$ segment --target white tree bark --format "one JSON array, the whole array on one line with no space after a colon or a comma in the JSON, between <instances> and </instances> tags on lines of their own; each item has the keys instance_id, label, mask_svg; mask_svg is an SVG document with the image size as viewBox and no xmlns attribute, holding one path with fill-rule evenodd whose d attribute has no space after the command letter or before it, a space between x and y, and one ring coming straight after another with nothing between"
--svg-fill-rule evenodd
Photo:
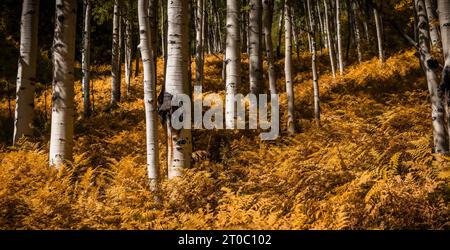
<instances>
[{"instance_id":1,"label":"white tree bark","mask_svg":"<svg viewBox=\"0 0 450 250\"><path fill-rule=\"evenodd\" d=\"M340 19L340 0L336 0L336 31L337 35L338 55L338 62L340 76L344 74L343 50L342 47L341 28Z\"/></svg>"},{"instance_id":2,"label":"white tree bark","mask_svg":"<svg viewBox=\"0 0 450 250\"><path fill-rule=\"evenodd\" d=\"M286 87L288 106L288 118L287 125L288 133L292 134L296 133L295 119L294 100L294 95L292 77L292 24L290 0L284 0L285 20L285 77Z\"/></svg>"},{"instance_id":3,"label":"white tree bark","mask_svg":"<svg viewBox=\"0 0 450 250\"><path fill-rule=\"evenodd\" d=\"M132 6L130 2L126 2L127 13L125 21L125 44L124 48L125 52L125 56L124 60L125 62L125 76L126 90L126 94L129 95L130 94L130 90L132 66L132 29L131 10Z\"/></svg>"},{"instance_id":4,"label":"white tree bark","mask_svg":"<svg viewBox=\"0 0 450 250\"><path fill-rule=\"evenodd\" d=\"M432 112L433 139L434 145L434 152L439 153L444 153L448 152L448 142L446 136L445 127L444 108L443 95L440 94L437 74L436 73L439 64L432 58L429 45L430 45L430 39L427 19L426 16L425 4L423 0L415 0L415 7L418 18L419 42L420 50L420 59L425 73L431 100Z\"/></svg>"},{"instance_id":5,"label":"white tree bark","mask_svg":"<svg viewBox=\"0 0 450 250\"><path fill-rule=\"evenodd\" d=\"M168 22L167 65L165 91L172 96L179 94L188 94L188 63L189 59L188 56L189 52L188 43L188 1L180 0L168 0L167 4ZM183 175L183 169L191 167L192 142L191 129L186 129L174 130L170 123L170 119L167 119L168 123L167 130L168 156L168 179Z\"/></svg>"},{"instance_id":6,"label":"white tree bark","mask_svg":"<svg viewBox=\"0 0 450 250\"><path fill-rule=\"evenodd\" d=\"M196 17L196 72L196 85L198 86L202 86L203 84L203 69L204 65L203 60L204 55L203 40L204 34L203 36L204 18L203 0L197 0Z\"/></svg>"},{"instance_id":7,"label":"white tree bark","mask_svg":"<svg viewBox=\"0 0 450 250\"><path fill-rule=\"evenodd\" d=\"M234 96L237 94L237 87L240 83L241 78L240 49L240 10L241 4L240 0L226 0L227 9L226 26L227 27L225 60L226 64L226 96L225 121L227 130L235 128L235 115L236 105Z\"/></svg>"},{"instance_id":8,"label":"white tree bark","mask_svg":"<svg viewBox=\"0 0 450 250\"><path fill-rule=\"evenodd\" d=\"M83 37L82 60L82 78L83 106L84 116L87 117L90 115L91 106L90 103L90 56L91 34L91 0L84 0L84 16Z\"/></svg>"},{"instance_id":9,"label":"white tree bark","mask_svg":"<svg viewBox=\"0 0 450 250\"><path fill-rule=\"evenodd\" d=\"M112 55L111 66L111 73L112 77L111 88L111 107L115 107L119 101L120 103L120 81L121 81L120 77L119 50L120 50L119 43L119 35L120 29L119 31L120 15L120 0L114 0L113 27Z\"/></svg>"},{"instance_id":10,"label":"white tree bark","mask_svg":"<svg viewBox=\"0 0 450 250\"><path fill-rule=\"evenodd\" d=\"M144 98L145 107L146 127L147 160L147 166L148 176L150 183L150 187L152 191L158 191L159 173L159 162L158 139L158 135L156 97L156 81L155 74L156 70L154 62L153 51L151 47L151 39L150 24L148 12L149 0L138 0L138 18L139 24L140 46L141 55L143 64Z\"/></svg>"},{"instance_id":11,"label":"white tree bark","mask_svg":"<svg viewBox=\"0 0 450 250\"><path fill-rule=\"evenodd\" d=\"M261 94L263 85L262 66L262 35L261 37L262 29L262 4L261 0L250 0L249 2L250 6L249 29L249 72L250 88L250 92L254 94Z\"/></svg>"},{"instance_id":12,"label":"white tree bark","mask_svg":"<svg viewBox=\"0 0 450 250\"><path fill-rule=\"evenodd\" d=\"M377 10L378 9L374 9L374 15L376 27L377 38L377 42L379 55L379 59L382 64L385 60L384 56L383 41L382 35L383 33L382 28L382 24L380 16Z\"/></svg>"},{"instance_id":13,"label":"white tree bark","mask_svg":"<svg viewBox=\"0 0 450 250\"><path fill-rule=\"evenodd\" d=\"M324 0L324 5L325 19L325 23L327 32L328 50L329 55L330 59L330 63L332 71L333 77L337 77L336 76L335 55L331 29L328 14L328 5L327 0Z\"/></svg>"},{"instance_id":14,"label":"white tree bark","mask_svg":"<svg viewBox=\"0 0 450 250\"><path fill-rule=\"evenodd\" d=\"M49 160L51 166L58 168L66 161L72 161L73 138L74 104L74 67L75 45L76 16L77 0L56 0L56 23L53 47L53 83L52 106L51 132Z\"/></svg>"},{"instance_id":15,"label":"white tree bark","mask_svg":"<svg viewBox=\"0 0 450 250\"><path fill-rule=\"evenodd\" d=\"M276 85L276 76L274 58L273 52L272 37L272 26L273 18L274 0L263 0L263 17L264 31L265 43L266 57L268 65L269 86L271 94L277 94Z\"/></svg>"},{"instance_id":16,"label":"white tree bark","mask_svg":"<svg viewBox=\"0 0 450 250\"><path fill-rule=\"evenodd\" d=\"M38 48L38 42L37 38L38 32L39 0L24 0L22 6L22 10L20 34L20 53L18 67L17 78L15 118L14 129L13 144L16 144L17 140L23 136L32 136L32 122L34 114L34 96L36 76L36 64Z\"/></svg>"},{"instance_id":17,"label":"white tree bark","mask_svg":"<svg viewBox=\"0 0 450 250\"><path fill-rule=\"evenodd\" d=\"M426 11L428 19L430 31L430 35L431 41L433 47L439 50L442 47L441 42L439 26L439 20L436 14L436 9L431 0L425 0Z\"/></svg>"},{"instance_id":18,"label":"white tree bark","mask_svg":"<svg viewBox=\"0 0 450 250\"><path fill-rule=\"evenodd\" d=\"M307 8L310 27L310 31L312 34L311 39L311 43L312 53L311 51L312 64L311 68L312 68L313 81L314 103L314 114L317 126L320 126L320 99L319 94L318 75L316 65L316 52L315 31L316 27L315 22L312 11L311 1L307 0Z\"/></svg>"},{"instance_id":19,"label":"white tree bark","mask_svg":"<svg viewBox=\"0 0 450 250\"><path fill-rule=\"evenodd\" d=\"M442 49L444 56L445 63L441 78L440 89L444 91L446 104L445 106L447 110L447 132L450 133L450 116L450 2L447 0L437 0L439 17L441 38L442 45Z\"/></svg>"}]
</instances>

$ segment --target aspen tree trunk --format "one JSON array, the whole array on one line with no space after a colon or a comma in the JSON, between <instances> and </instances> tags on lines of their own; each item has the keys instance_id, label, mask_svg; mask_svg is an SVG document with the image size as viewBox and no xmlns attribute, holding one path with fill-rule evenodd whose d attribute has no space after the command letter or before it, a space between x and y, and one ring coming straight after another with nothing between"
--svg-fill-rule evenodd
<instances>
[{"instance_id":1,"label":"aspen tree trunk","mask_svg":"<svg viewBox=\"0 0 450 250\"><path fill-rule=\"evenodd\" d=\"M374 9L374 15L376 27L377 38L377 42L379 55L379 59L381 63L383 63L385 59L384 56L383 44L382 31L382 24L380 16L377 9Z\"/></svg>"},{"instance_id":2,"label":"aspen tree trunk","mask_svg":"<svg viewBox=\"0 0 450 250\"><path fill-rule=\"evenodd\" d=\"M148 12L149 0L138 0L138 13L140 42L140 49L142 57L144 77L143 76L144 86L144 98L145 106L146 128L147 160L147 165L148 177L150 181L150 187L152 191L158 191L159 173L159 163L157 123L156 88L156 79L155 74L156 70L154 62L154 49L152 49L150 19Z\"/></svg>"},{"instance_id":3,"label":"aspen tree trunk","mask_svg":"<svg viewBox=\"0 0 450 250\"><path fill-rule=\"evenodd\" d=\"M290 0L284 0L285 7L284 5L285 15L285 74L286 88L288 104L288 118L287 125L288 133L292 135L296 133L295 119L294 100L294 95L292 77L292 43L291 39L292 35L291 12Z\"/></svg>"},{"instance_id":4,"label":"aspen tree trunk","mask_svg":"<svg viewBox=\"0 0 450 250\"><path fill-rule=\"evenodd\" d=\"M187 1L181 0L168 0L167 4L168 12L168 27L167 68L165 90L170 95L175 96L178 94L188 94L187 64L189 51L188 44L187 30L188 26L188 5ZM183 169L191 167L191 147L192 143L191 130L182 128L179 130L174 130L170 124L170 119L168 119L167 133L168 151L168 178L170 179L182 175Z\"/></svg>"},{"instance_id":5,"label":"aspen tree trunk","mask_svg":"<svg viewBox=\"0 0 450 250\"><path fill-rule=\"evenodd\" d=\"M250 0L249 34L249 47L250 51L249 60L249 72L250 88L250 92L257 95L262 93L262 86L263 82L262 71L262 35L261 37L262 29L262 4L261 0Z\"/></svg>"},{"instance_id":6,"label":"aspen tree trunk","mask_svg":"<svg viewBox=\"0 0 450 250\"><path fill-rule=\"evenodd\" d=\"M354 24L355 40L357 53L358 61L361 65L362 62L362 58L361 43L360 33L358 17L358 11L357 7L356 2L352 2L352 7L354 15Z\"/></svg>"},{"instance_id":7,"label":"aspen tree trunk","mask_svg":"<svg viewBox=\"0 0 450 250\"><path fill-rule=\"evenodd\" d=\"M276 78L275 65L273 56L272 33L273 12L274 6L274 0L263 0L263 15L264 31L265 43L266 55L268 66L269 86L271 94L277 94L276 85Z\"/></svg>"},{"instance_id":8,"label":"aspen tree trunk","mask_svg":"<svg viewBox=\"0 0 450 250\"><path fill-rule=\"evenodd\" d=\"M333 42L331 29L329 20L328 15L328 5L327 0L324 0L324 4L325 20L326 27L327 31L328 51L330 59L330 63L332 71L333 77L336 77L335 58Z\"/></svg>"},{"instance_id":9,"label":"aspen tree trunk","mask_svg":"<svg viewBox=\"0 0 450 250\"><path fill-rule=\"evenodd\" d=\"M122 6L122 2L120 2L119 7L119 42L118 49L119 47L118 54L118 63L117 61L118 69L118 73L119 85L120 86L121 86L122 72L122 68L123 48L123 35L124 31L123 26L123 19ZM119 87L119 94L121 91L120 87ZM120 97L119 100L120 102ZM122 0L118 0L120 1Z\"/></svg>"},{"instance_id":10,"label":"aspen tree trunk","mask_svg":"<svg viewBox=\"0 0 450 250\"><path fill-rule=\"evenodd\" d=\"M196 19L196 85L198 86L202 86L203 84L203 70L204 66L203 59L204 55L203 48L203 25L204 27L203 20L204 22L203 15L203 0L197 0Z\"/></svg>"},{"instance_id":11,"label":"aspen tree trunk","mask_svg":"<svg viewBox=\"0 0 450 250\"><path fill-rule=\"evenodd\" d=\"M14 129L13 144L16 144L18 140L23 136L32 136L32 122L34 114L34 98L36 75L36 66L38 47L38 41L37 37L38 33L39 0L24 0L22 6L22 11L20 33L20 54L18 66L17 79L15 116Z\"/></svg>"},{"instance_id":12,"label":"aspen tree trunk","mask_svg":"<svg viewBox=\"0 0 450 250\"><path fill-rule=\"evenodd\" d=\"M297 32L297 28L295 20L294 9L295 8L291 8L291 23L292 31L293 41L295 46L297 59L300 63L300 45Z\"/></svg>"},{"instance_id":13,"label":"aspen tree trunk","mask_svg":"<svg viewBox=\"0 0 450 250\"><path fill-rule=\"evenodd\" d=\"M284 11L285 5L285 0L281 0L280 5L280 14L278 23L278 27L276 53L276 58L280 58L281 56L281 43L282 33L285 16L285 9Z\"/></svg>"},{"instance_id":14,"label":"aspen tree trunk","mask_svg":"<svg viewBox=\"0 0 450 250\"><path fill-rule=\"evenodd\" d=\"M247 45L247 32L248 18L248 14L246 11L242 11L241 16L242 16L241 21L241 42L242 40L241 47L241 53L247 53L248 48ZM247 0L242 0L242 7L247 6Z\"/></svg>"},{"instance_id":15,"label":"aspen tree trunk","mask_svg":"<svg viewBox=\"0 0 450 250\"><path fill-rule=\"evenodd\" d=\"M325 48L327 48L327 39L324 29L322 14L320 10L320 1L316 1L316 11L319 23L319 33L320 41L322 41L324 45ZM312 7L310 8L315 8L313 7Z\"/></svg>"},{"instance_id":16,"label":"aspen tree trunk","mask_svg":"<svg viewBox=\"0 0 450 250\"><path fill-rule=\"evenodd\" d=\"M91 23L91 4L90 0L84 0L84 18L83 37L82 60L82 81L83 103L83 108L84 116L87 117L90 115L91 108L90 107L90 62L91 26L90 21Z\"/></svg>"},{"instance_id":17,"label":"aspen tree trunk","mask_svg":"<svg viewBox=\"0 0 450 250\"><path fill-rule=\"evenodd\" d=\"M415 7L418 17L419 39L420 53L420 57L423 69L424 68L430 94L432 110L432 119L434 148L434 152L439 153L443 153L448 152L448 142L446 136L443 100L442 96L439 92L438 78L436 74L437 66L438 63L432 58L429 45L430 45L430 39L426 14L425 5L424 0L415 0Z\"/></svg>"},{"instance_id":18,"label":"aspen tree trunk","mask_svg":"<svg viewBox=\"0 0 450 250\"><path fill-rule=\"evenodd\" d=\"M112 77L111 88L111 107L115 107L120 100L120 75L119 54L120 56L119 49L120 51L119 42L119 36L120 28L119 30L120 20L120 0L114 0L113 26L112 56L111 65L111 73Z\"/></svg>"},{"instance_id":19,"label":"aspen tree trunk","mask_svg":"<svg viewBox=\"0 0 450 250\"><path fill-rule=\"evenodd\" d=\"M76 18L77 0L56 0L56 17L55 21L56 25L55 30L53 46L53 82L52 105L51 130L50 147L49 160L50 166L54 166L58 168L66 161L71 161L73 157L72 148L73 150L73 135L74 129L73 125L74 117L74 68Z\"/></svg>"},{"instance_id":20,"label":"aspen tree trunk","mask_svg":"<svg viewBox=\"0 0 450 250\"><path fill-rule=\"evenodd\" d=\"M150 33L150 38L152 54L152 62L154 65L155 70L151 72L154 74L154 78L157 79L157 74L156 70L157 64L157 52L158 54L157 47L157 0L149 0L149 7L148 9ZM156 85L156 79L155 81L155 87Z\"/></svg>"},{"instance_id":21,"label":"aspen tree trunk","mask_svg":"<svg viewBox=\"0 0 450 250\"><path fill-rule=\"evenodd\" d=\"M363 0L363 4L364 8L361 6L360 6L359 10L363 13L363 17L364 16L362 20L363 20L363 26L365 34L366 42L369 43L370 39L368 26L368 22L367 19L371 17L370 16L369 14L368 16L367 5L365 0Z\"/></svg>"},{"instance_id":22,"label":"aspen tree trunk","mask_svg":"<svg viewBox=\"0 0 450 250\"><path fill-rule=\"evenodd\" d=\"M450 2L447 0L437 0L439 16L441 38L442 44L442 48L445 62L444 67L441 78L440 89L445 92L446 105L447 113L447 125L450 129ZM450 133L450 130L446 131Z\"/></svg>"},{"instance_id":23,"label":"aspen tree trunk","mask_svg":"<svg viewBox=\"0 0 450 250\"><path fill-rule=\"evenodd\" d=\"M124 57L125 65L124 64L125 72L126 94L129 95L130 93L131 76L132 66L132 29L131 12L132 4L128 2L126 7L127 7L126 11L127 11L125 22L125 49L124 47L125 55L125 59Z\"/></svg>"},{"instance_id":24,"label":"aspen tree trunk","mask_svg":"<svg viewBox=\"0 0 450 250\"><path fill-rule=\"evenodd\" d=\"M225 115L226 127L228 129L233 129L235 122L235 108L236 106L234 97L237 92L237 87L240 83L241 74L240 73L240 29L240 0L226 0L227 12L226 25L227 29L226 44L226 83L226 111Z\"/></svg>"},{"instance_id":25,"label":"aspen tree trunk","mask_svg":"<svg viewBox=\"0 0 450 250\"><path fill-rule=\"evenodd\" d=\"M311 1L307 0L307 8L310 27L310 32L312 33L311 40L312 54L311 52L312 63L312 67L311 65L313 78L314 102L314 113L317 126L320 126L320 99L319 94L318 75L316 65L316 55L315 28L315 22L312 10Z\"/></svg>"},{"instance_id":26,"label":"aspen tree trunk","mask_svg":"<svg viewBox=\"0 0 450 250\"><path fill-rule=\"evenodd\" d=\"M343 52L342 47L341 31L340 16L340 0L336 0L336 25L337 41L338 49L337 47L338 58L338 62L339 72L341 76L344 74Z\"/></svg>"},{"instance_id":27,"label":"aspen tree trunk","mask_svg":"<svg viewBox=\"0 0 450 250\"><path fill-rule=\"evenodd\" d=\"M431 41L433 48L435 48L439 50L442 47L441 42L439 27L439 20L436 14L436 9L434 5L433 4L432 0L425 0L426 12L427 13L430 30L430 35Z\"/></svg>"}]
</instances>

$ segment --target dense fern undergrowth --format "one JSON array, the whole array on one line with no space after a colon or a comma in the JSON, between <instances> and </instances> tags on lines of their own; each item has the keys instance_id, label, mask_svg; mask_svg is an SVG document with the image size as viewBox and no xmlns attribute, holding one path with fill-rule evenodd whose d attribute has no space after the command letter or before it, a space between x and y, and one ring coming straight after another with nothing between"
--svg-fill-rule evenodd
<instances>
[{"instance_id":1,"label":"dense fern undergrowth","mask_svg":"<svg viewBox=\"0 0 450 250\"><path fill-rule=\"evenodd\" d=\"M450 157L433 155L431 151L431 118L426 83L413 51L404 51L391 56L382 67L376 58L357 66L349 67L345 76L333 80L329 72L321 72L320 85L322 116L320 129L314 124L312 106L312 83L308 67L302 64L309 61L307 54L294 64L296 109L300 133L294 136L286 135L286 95L281 95L281 135L276 141L261 141L257 131L193 131L195 164L182 179L163 181L161 192L162 202L155 205L155 196L149 190L146 174L145 127L142 96L141 75L134 79L131 94L124 97L117 110L103 111L109 102L110 88L109 68L98 66L94 71L95 112L92 118L82 118L81 83L76 81L76 98L78 113L75 126L75 162L58 171L48 167L49 118L47 118L50 100L49 90L40 92L37 98L36 140L32 141L21 141L21 147L10 147L3 137L0 149L0 228L5 229L443 229L450 229ZM207 56L205 64L204 93L218 92L223 96L224 83L221 79L221 56ZM160 146L161 172L166 175L164 132L160 126ZM8 121L8 102L4 99L1 104L2 123ZM284 92L284 80L279 73L278 90ZM245 84L248 67L244 59L242 77ZM162 62L158 61L158 80L162 81ZM241 84L241 93L247 93L248 85ZM322 69L326 68L326 55L323 55Z\"/></svg>"}]
</instances>

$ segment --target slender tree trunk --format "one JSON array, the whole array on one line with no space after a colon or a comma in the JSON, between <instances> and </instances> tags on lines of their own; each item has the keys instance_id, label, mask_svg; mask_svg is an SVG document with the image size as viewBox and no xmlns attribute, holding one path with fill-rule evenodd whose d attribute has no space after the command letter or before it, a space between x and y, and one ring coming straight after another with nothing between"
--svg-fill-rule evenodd
<instances>
[{"instance_id":1,"label":"slender tree trunk","mask_svg":"<svg viewBox=\"0 0 450 250\"><path fill-rule=\"evenodd\" d=\"M363 25L366 41L368 43L370 42L370 38L369 33L368 23L367 19L371 17L370 16L369 14L368 16L367 5L365 0L363 0L364 8L361 6L360 5L360 10L363 14L363 19L362 17L363 23Z\"/></svg>"},{"instance_id":2,"label":"slender tree trunk","mask_svg":"<svg viewBox=\"0 0 450 250\"><path fill-rule=\"evenodd\" d=\"M237 92L237 87L240 83L241 74L240 57L240 6L241 8L240 0L227 0L227 12L226 25L227 29L226 44L226 83L226 111L225 115L226 127L228 129L233 129L235 122L235 108L236 106L234 97Z\"/></svg>"},{"instance_id":3,"label":"slender tree trunk","mask_svg":"<svg viewBox=\"0 0 450 250\"><path fill-rule=\"evenodd\" d=\"M314 2L316 2L316 12L319 23L319 33L320 41L323 42L325 48L327 48L327 39L325 29L324 27L322 14L320 8L320 2L319 0ZM313 8L314 8L314 6L310 7Z\"/></svg>"},{"instance_id":4,"label":"slender tree trunk","mask_svg":"<svg viewBox=\"0 0 450 250\"><path fill-rule=\"evenodd\" d=\"M292 32L293 40L295 47L297 60L300 62L300 44L297 32L297 26L295 20L294 8L292 8L291 11L291 18L292 18L291 22Z\"/></svg>"},{"instance_id":5,"label":"slender tree trunk","mask_svg":"<svg viewBox=\"0 0 450 250\"><path fill-rule=\"evenodd\" d=\"M90 42L91 32L91 4L90 0L84 0L84 18L83 37L82 60L82 81L83 103L83 109L85 117L89 117L91 112L90 103L90 48L91 40Z\"/></svg>"},{"instance_id":6,"label":"slender tree trunk","mask_svg":"<svg viewBox=\"0 0 450 250\"><path fill-rule=\"evenodd\" d=\"M447 125L448 126L447 132L450 132L450 71L450 2L447 0L437 0L439 16L441 38L442 44L442 48L445 62L444 67L442 74L440 86L440 90L444 91L445 97L445 101L447 112Z\"/></svg>"},{"instance_id":7,"label":"slender tree trunk","mask_svg":"<svg viewBox=\"0 0 450 250\"><path fill-rule=\"evenodd\" d=\"M241 42L242 40L241 47L241 53L247 53L248 49L247 44L247 31L248 19L248 15L247 11L243 10L241 14L242 18L241 27ZM242 6L246 6L247 4L247 0L242 0Z\"/></svg>"},{"instance_id":8,"label":"slender tree trunk","mask_svg":"<svg viewBox=\"0 0 450 250\"><path fill-rule=\"evenodd\" d=\"M358 59L358 61L361 65L362 61L361 41L360 33L358 17L358 11L357 7L356 2L352 2L352 7L354 15L354 24L355 40L357 53Z\"/></svg>"},{"instance_id":9,"label":"slender tree trunk","mask_svg":"<svg viewBox=\"0 0 450 250\"><path fill-rule=\"evenodd\" d=\"M385 59L384 56L383 44L382 29L382 24L380 16L377 9L374 9L374 15L376 27L377 37L378 50L379 54L379 59L381 63L383 63Z\"/></svg>"},{"instance_id":10,"label":"slender tree trunk","mask_svg":"<svg viewBox=\"0 0 450 250\"><path fill-rule=\"evenodd\" d=\"M281 42L283 26L284 22L285 10L284 11L285 4L285 0L281 0L280 5L280 14L278 23L278 27L276 51L276 58L281 58Z\"/></svg>"},{"instance_id":11,"label":"slender tree trunk","mask_svg":"<svg viewBox=\"0 0 450 250\"><path fill-rule=\"evenodd\" d=\"M312 71L313 79L314 101L314 114L317 126L320 126L320 99L319 94L318 75L316 65L316 59L315 32L316 28L314 17L312 10L311 1L307 0L307 8L309 20L310 28L310 32L312 33L311 40L312 54L311 52L312 62L312 67L311 65Z\"/></svg>"},{"instance_id":12,"label":"slender tree trunk","mask_svg":"<svg viewBox=\"0 0 450 250\"><path fill-rule=\"evenodd\" d=\"M120 53L119 52L120 49L119 44L119 34L120 30L119 26L120 20L120 0L114 0L113 26L113 34L112 49L111 72L112 76L111 89L111 107L115 107L120 100L120 75L119 70L120 72L119 57Z\"/></svg>"},{"instance_id":13,"label":"slender tree trunk","mask_svg":"<svg viewBox=\"0 0 450 250\"><path fill-rule=\"evenodd\" d=\"M189 52L187 32L188 28L188 5L187 1L181 0L168 0L167 4L168 12L168 29L167 66L166 82L165 91L172 96L180 94L188 94L188 81L187 76L188 64L187 66ZM167 131L168 153L168 175L169 179L182 175L182 170L191 166L192 141L191 134L191 130L182 128L178 130L173 129L170 123L170 118L166 120L168 121Z\"/></svg>"},{"instance_id":14,"label":"slender tree trunk","mask_svg":"<svg viewBox=\"0 0 450 250\"><path fill-rule=\"evenodd\" d=\"M335 58L334 59L335 54L334 53L334 49L331 29L329 20L328 15L328 5L327 0L324 0L324 4L325 20L326 27L327 31L328 51L330 59L330 63L332 71L333 77L336 77Z\"/></svg>"},{"instance_id":15,"label":"slender tree trunk","mask_svg":"<svg viewBox=\"0 0 450 250\"><path fill-rule=\"evenodd\" d=\"M339 72L341 76L344 74L343 52L342 47L341 31L340 16L340 0L336 0L336 26L337 40L338 50L337 48L338 56L338 60Z\"/></svg>"},{"instance_id":16,"label":"slender tree trunk","mask_svg":"<svg viewBox=\"0 0 450 250\"><path fill-rule=\"evenodd\" d=\"M288 118L287 125L288 133L292 135L296 133L295 119L294 100L294 95L292 77L292 43L291 39L292 35L291 12L290 0L284 0L285 7L284 5L285 15L285 76L286 86L288 105Z\"/></svg>"},{"instance_id":17,"label":"slender tree trunk","mask_svg":"<svg viewBox=\"0 0 450 250\"><path fill-rule=\"evenodd\" d=\"M158 132L157 120L156 91L156 70L154 62L154 48L152 48L151 26L150 24L151 20L148 13L149 0L138 0L138 11L140 42L140 48L142 57L144 76L143 80L144 82L144 98L145 106L146 128L147 160L147 166L148 176L150 183L150 187L152 191L158 191L159 173Z\"/></svg>"},{"instance_id":18,"label":"slender tree trunk","mask_svg":"<svg viewBox=\"0 0 450 250\"><path fill-rule=\"evenodd\" d=\"M32 122L34 115L34 98L36 75L36 66L38 47L38 41L37 37L38 33L39 0L24 0L22 6L22 11L20 33L20 53L17 76L16 87L16 102L14 128L13 144L16 144L18 140L23 136L32 136Z\"/></svg>"},{"instance_id":19,"label":"slender tree trunk","mask_svg":"<svg viewBox=\"0 0 450 250\"><path fill-rule=\"evenodd\" d=\"M262 71L262 35L261 37L262 29L262 4L261 0L250 0L250 7L249 30L249 41L250 45L249 66L250 92L257 95L262 93L262 86L263 82Z\"/></svg>"},{"instance_id":20,"label":"slender tree trunk","mask_svg":"<svg viewBox=\"0 0 450 250\"><path fill-rule=\"evenodd\" d=\"M436 73L439 64L432 58L429 46L430 42L430 37L428 27L428 23L426 15L425 4L423 0L415 0L415 7L418 17L419 39L420 53L420 57L423 69L424 69L431 99L432 113L432 118L434 145L434 151L437 153L444 153L448 151L448 142L446 136L443 100L443 96L439 90L438 79Z\"/></svg>"},{"instance_id":21,"label":"slender tree trunk","mask_svg":"<svg viewBox=\"0 0 450 250\"><path fill-rule=\"evenodd\" d=\"M425 0L426 12L427 13L430 30L430 36L433 48L440 50L442 47L440 35L439 22L439 20L436 13L436 9L434 5L433 4L432 0Z\"/></svg>"},{"instance_id":22,"label":"slender tree trunk","mask_svg":"<svg viewBox=\"0 0 450 250\"><path fill-rule=\"evenodd\" d=\"M56 17L55 21L56 25L53 46L53 83L52 106L52 110L51 131L49 160L50 166L54 166L58 168L66 161L71 161L73 157L72 151L73 147L73 135L74 129L73 125L74 117L74 68L76 18L77 0L56 0Z\"/></svg>"},{"instance_id":23,"label":"slender tree trunk","mask_svg":"<svg viewBox=\"0 0 450 250\"><path fill-rule=\"evenodd\" d=\"M203 48L203 28L204 26L203 21L204 23L203 14L203 0L197 0L196 19L196 85L198 86L202 86L203 84L203 70L204 66L203 59L204 55Z\"/></svg>"},{"instance_id":24,"label":"slender tree trunk","mask_svg":"<svg viewBox=\"0 0 450 250\"><path fill-rule=\"evenodd\" d=\"M263 17L264 31L265 43L266 55L268 66L269 86L271 94L277 94L276 85L276 78L275 65L273 56L272 33L272 24L273 18L274 0L263 0Z\"/></svg>"},{"instance_id":25,"label":"slender tree trunk","mask_svg":"<svg viewBox=\"0 0 450 250\"><path fill-rule=\"evenodd\" d=\"M125 72L126 94L129 95L130 93L131 78L132 64L132 29L131 12L132 4L128 2L126 2L126 13L127 11L125 22L125 49L124 47L125 55L125 66L124 64Z\"/></svg>"}]
</instances>

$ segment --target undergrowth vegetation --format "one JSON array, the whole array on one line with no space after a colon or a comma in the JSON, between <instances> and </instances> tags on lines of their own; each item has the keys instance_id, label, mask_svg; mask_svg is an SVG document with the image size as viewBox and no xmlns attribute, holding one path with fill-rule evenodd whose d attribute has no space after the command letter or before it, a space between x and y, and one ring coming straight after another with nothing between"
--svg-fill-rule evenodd
<instances>
[{"instance_id":1,"label":"undergrowth vegetation","mask_svg":"<svg viewBox=\"0 0 450 250\"><path fill-rule=\"evenodd\" d=\"M48 158L50 89L40 93L36 102L38 113L36 127L41 131L35 141L21 141L21 147L12 147L3 142L0 151L0 228L7 229L400 229L450 229L450 157L433 155L431 151L431 118L426 83L413 51L405 51L391 56L382 67L376 58L357 66L349 67L346 75L335 80L326 72L321 72L320 85L322 116L320 129L313 122L311 75L306 67L295 74L296 111L301 132L294 136L286 136L286 96L282 93L280 99L281 135L276 141L261 141L257 131L237 131L233 132L194 130L194 166L186 171L182 179L168 181L164 179L160 194L152 194L149 190L146 174L145 129L141 82L142 76L134 78L131 95L125 97L117 110L103 111L109 102L110 82L107 66L94 68L94 116L88 119L81 117L81 83L76 81L76 99L78 111L75 127L75 162L58 171L48 167ZM209 55L206 59L204 93L217 92L223 96L224 83L221 79L222 57ZM160 126L160 147L161 173L166 176L164 131ZM243 83L247 82L247 60L243 58ZM8 103L4 99L1 104L2 116L7 117ZM158 79L161 84L163 77L162 64L158 61ZM284 79L280 78L277 83L279 91L284 93ZM242 84L241 93L248 93L248 86ZM306 54L300 59L304 62L309 60ZM297 61L293 67L299 69L301 64ZM161 203L154 202L158 196L162 199Z\"/></svg>"}]
</instances>

